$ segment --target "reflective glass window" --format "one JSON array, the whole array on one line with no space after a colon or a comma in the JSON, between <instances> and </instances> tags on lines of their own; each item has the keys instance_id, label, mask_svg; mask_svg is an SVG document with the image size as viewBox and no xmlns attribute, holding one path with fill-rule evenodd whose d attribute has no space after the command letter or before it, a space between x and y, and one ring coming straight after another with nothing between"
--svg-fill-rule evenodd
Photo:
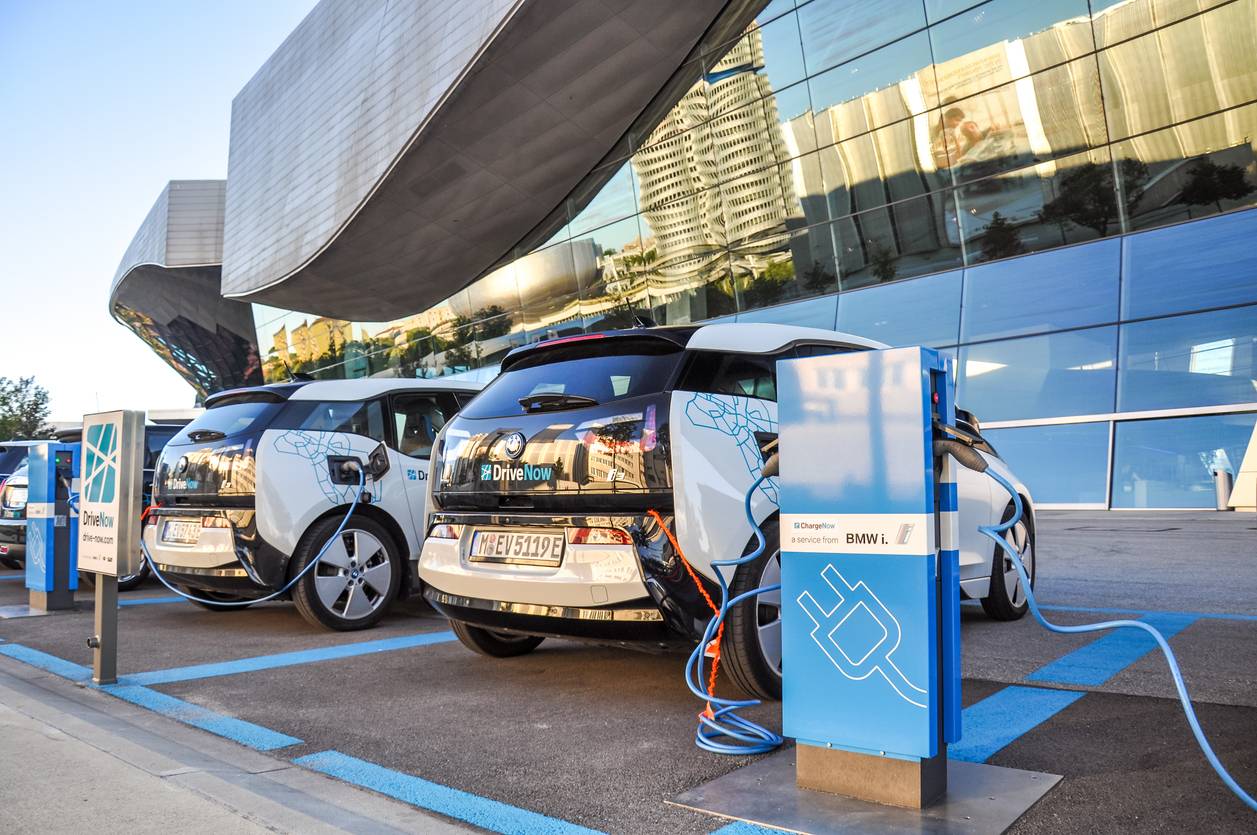
<instances>
[{"instance_id":1,"label":"reflective glass window","mask_svg":"<svg viewBox=\"0 0 1257 835\"><path fill-rule=\"evenodd\" d=\"M661 258L647 264L645 272L653 319L658 324L685 324L736 314L736 296L727 252L723 250L699 251L687 257Z\"/></svg>"},{"instance_id":2,"label":"reflective glass window","mask_svg":"<svg viewBox=\"0 0 1257 835\"><path fill-rule=\"evenodd\" d=\"M932 27L930 33L940 101L966 96L975 89L997 86L1094 51L1087 0L1043 0L1029 4L1023 0L993 0Z\"/></svg>"},{"instance_id":3,"label":"reflective glass window","mask_svg":"<svg viewBox=\"0 0 1257 835\"><path fill-rule=\"evenodd\" d=\"M695 148L695 161L716 166L716 179L731 184L740 179L762 177L764 169L777 166L800 154L813 150L815 146L812 124L808 111L808 92L805 84L798 84L788 90L759 99L752 99L749 104L716 117L707 127L711 148L704 154ZM793 117L788 114L802 114Z\"/></svg>"},{"instance_id":4,"label":"reflective glass window","mask_svg":"<svg viewBox=\"0 0 1257 835\"><path fill-rule=\"evenodd\" d=\"M655 243L644 243L637 216L588 233L573 240L571 245L573 261L581 296L581 308L586 330L597 331L631 326L635 316L649 311L646 284L646 269L657 254Z\"/></svg>"},{"instance_id":5,"label":"reflective glass window","mask_svg":"<svg viewBox=\"0 0 1257 835\"><path fill-rule=\"evenodd\" d=\"M1257 63L1252 60L1257 51L1257 5L1244 1L1225 5L1142 36L1105 49L1098 53L1109 128L1114 139L1135 135L1257 100Z\"/></svg>"},{"instance_id":6,"label":"reflective glass window","mask_svg":"<svg viewBox=\"0 0 1257 835\"><path fill-rule=\"evenodd\" d=\"M983 0L925 0L924 5L928 20L932 24L979 4Z\"/></svg>"},{"instance_id":7,"label":"reflective glass window","mask_svg":"<svg viewBox=\"0 0 1257 835\"><path fill-rule=\"evenodd\" d=\"M841 64L924 27L924 11L919 3L905 3L900 0L816 0L799 8L798 17L808 74L813 74Z\"/></svg>"},{"instance_id":8,"label":"reflective glass window","mask_svg":"<svg viewBox=\"0 0 1257 835\"><path fill-rule=\"evenodd\" d=\"M718 114L738 105L726 101L727 95L724 91L731 80L743 79L749 91L737 90L737 96L752 94L761 96L770 94L774 88L783 88L802 80L805 74L797 18L793 15L786 15L760 26L751 29L735 42L717 47L705 60L705 74L708 85L708 96L712 115Z\"/></svg>"},{"instance_id":9,"label":"reflective glass window","mask_svg":"<svg viewBox=\"0 0 1257 835\"><path fill-rule=\"evenodd\" d=\"M849 216L833 223L841 288L845 290L951 269L962 265L954 201L949 193L936 193L924 197Z\"/></svg>"},{"instance_id":10,"label":"reflective glass window","mask_svg":"<svg viewBox=\"0 0 1257 835\"><path fill-rule=\"evenodd\" d=\"M731 257L740 311L772 306L791 300L836 292L838 288L832 231L829 225L824 225L788 233L783 229L777 233L737 244L732 248Z\"/></svg>"},{"instance_id":11,"label":"reflective glass window","mask_svg":"<svg viewBox=\"0 0 1257 835\"><path fill-rule=\"evenodd\" d=\"M1108 413L1113 411L1115 379L1116 327L1104 327L967 346L960 348L958 402L987 421Z\"/></svg>"},{"instance_id":12,"label":"reflective glass window","mask_svg":"<svg viewBox=\"0 0 1257 835\"><path fill-rule=\"evenodd\" d=\"M1106 502L1106 485L1110 423L1094 423L983 430L983 434L996 448L1001 456L1030 490L1037 504L1102 505Z\"/></svg>"},{"instance_id":13,"label":"reflective glass window","mask_svg":"<svg viewBox=\"0 0 1257 835\"><path fill-rule=\"evenodd\" d=\"M834 329L837 312L838 295L830 294L822 297L778 305L771 307L741 312L736 316L736 321L779 324Z\"/></svg>"},{"instance_id":14,"label":"reflective glass window","mask_svg":"<svg viewBox=\"0 0 1257 835\"><path fill-rule=\"evenodd\" d=\"M793 10L796 4L794 0L770 0L756 16L754 21L756 25L761 25Z\"/></svg>"},{"instance_id":15,"label":"reflective glass window","mask_svg":"<svg viewBox=\"0 0 1257 835\"><path fill-rule=\"evenodd\" d=\"M920 344L930 346L954 344L957 340L960 313L961 271L953 272L844 293L839 296L837 329L896 346Z\"/></svg>"},{"instance_id":16,"label":"reflective glass window","mask_svg":"<svg viewBox=\"0 0 1257 835\"><path fill-rule=\"evenodd\" d=\"M927 154L923 159L920 131L924 121L915 119L896 123L819 150L817 154L820 164L822 181L820 190L825 194L831 215L836 217L915 197L944 188L952 182L944 169L942 174Z\"/></svg>"},{"instance_id":17,"label":"reflective glass window","mask_svg":"<svg viewBox=\"0 0 1257 835\"><path fill-rule=\"evenodd\" d=\"M1257 300L1257 211L1247 211L1124 237L1122 241L1123 251L1122 318L1133 319L1196 308L1218 307Z\"/></svg>"},{"instance_id":18,"label":"reflective glass window","mask_svg":"<svg viewBox=\"0 0 1257 835\"><path fill-rule=\"evenodd\" d=\"M938 168L948 170L957 184L987 177L1053 159L1058 159L1107 142L1095 62L1089 57L1040 72L1026 81L1010 82L971 96L965 87L976 87L981 81L969 81L952 87L954 92L946 96L940 117L931 118L931 153Z\"/></svg>"},{"instance_id":19,"label":"reflective glass window","mask_svg":"<svg viewBox=\"0 0 1257 835\"><path fill-rule=\"evenodd\" d=\"M840 139L924 112L936 106L929 40L926 32L921 31L810 78L808 82L818 125L818 137L821 133L821 118L830 118L837 127L833 133Z\"/></svg>"},{"instance_id":20,"label":"reflective glass window","mask_svg":"<svg viewBox=\"0 0 1257 835\"><path fill-rule=\"evenodd\" d=\"M1208 216L1257 204L1257 105L1251 105L1129 139L1114 146L1123 193L1123 205L1129 230L1144 229Z\"/></svg>"},{"instance_id":21,"label":"reflective glass window","mask_svg":"<svg viewBox=\"0 0 1257 835\"><path fill-rule=\"evenodd\" d=\"M1231 0L1091 0L1095 38L1098 47L1108 46L1132 38L1214 6L1220 5Z\"/></svg>"},{"instance_id":22,"label":"reflective glass window","mask_svg":"<svg viewBox=\"0 0 1257 835\"><path fill-rule=\"evenodd\" d=\"M819 151L789 160L781 164L783 181L789 181L794 201L787 201L785 217L787 228L796 228L815 225L829 220L831 216L828 210L828 193L822 156L824 152Z\"/></svg>"},{"instance_id":23,"label":"reflective glass window","mask_svg":"<svg viewBox=\"0 0 1257 835\"><path fill-rule=\"evenodd\" d=\"M1257 305L1220 311L1144 321L1122 326L1118 401L1119 411L1130 411L1253 402L1257 400Z\"/></svg>"},{"instance_id":24,"label":"reflective glass window","mask_svg":"<svg viewBox=\"0 0 1257 835\"><path fill-rule=\"evenodd\" d=\"M523 306L522 329L534 337L549 338L583 332L583 324L580 291L580 278L577 274L573 244L565 243L518 256L509 267L514 271ZM587 260L583 265L589 267Z\"/></svg>"},{"instance_id":25,"label":"reflective glass window","mask_svg":"<svg viewBox=\"0 0 1257 835\"><path fill-rule=\"evenodd\" d=\"M1256 414L1233 414L1142 421L1120 422L1115 427L1111 504L1115 508L1211 508L1215 506L1214 470L1221 469L1236 473L1246 454L1257 454L1250 446Z\"/></svg>"},{"instance_id":26,"label":"reflective glass window","mask_svg":"<svg viewBox=\"0 0 1257 835\"><path fill-rule=\"evenodd\" d=\"M616 167L596 172L579 187L577 195L571 202L573 217L569 230L570 236L578 236L585 232L633 215L638 212L636 188L632 166L625 161ZM592 191L587 198L580 193Z\"/></svg>"},{"instance_id":27,"label":"reflective glass window","mask_svg":"<svg viewBox=\"0 0 1257 835\"><path fill-rule=\"evenodd\" d=\"M1120 233L1120 219L1113 173L1106 148L1068 158L1036 165L968 184L956 190L960 224L965 240L966 263L972 264L1005 258Z\"/></svg>"},{"instance_id":28,"label":"reflective glass window","mask_svg":"<svg viewBox=\"0 0 1257 835\"><path fill-rule=\"evenodd\" d=\"M1001 338L1110 322L1117 320L1120 255L1121 245L1118 238L1041 253L1031 258L1016 258L966 269L961 338L966 341Z\"/></svg>"}]
</instances>

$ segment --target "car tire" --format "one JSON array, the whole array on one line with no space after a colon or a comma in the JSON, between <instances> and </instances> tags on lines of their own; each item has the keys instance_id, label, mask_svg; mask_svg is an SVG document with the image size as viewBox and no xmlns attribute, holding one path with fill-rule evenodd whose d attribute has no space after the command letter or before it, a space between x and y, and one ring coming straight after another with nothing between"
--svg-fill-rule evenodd
<instances>
[{"instance_id":1,"label":"car tire","mask_svg":"<svg viewBox=\"0 0 1257 835\"><path fill-rule=\"evenodd\" d=\"M777 591L738 604L729 611L721 643L721 667L736 686L750 696L767 700L779 700L781 696L781 593ZM764 552L754 561L738 566L730 586L730 599L761 586L780 583L780 539L778 523L775 518L765 522L762 527L766 542ZM750 554L758 544L754 536L742 554Z\"/></svg>"},{"instance_id":2,"label":"car tire","mask_svg":"<svg viewBox=\"0 0 1257 835\"><path fill-rule=\"evenodd\" d=\"M1027 598L1011 558L1000 545L992 545L994 550L989 593L981 601L983 609L990 618L1001 621L1013 621L1022 618L1028 609ZM1032 518L1027 513L1009 533L1011 542L1017 548L1030 579L1032 590L1035 582L1037 563L1035 549L1035 538ZM1014 514L1014 506L1010 503L1002 515L1001 522L1007 522Z\"/></svg>"},{"instance_id":3,"label":"car tire","mask_svg":"<svg viewBox=\"0 0 1257 835\"><path fill-rule=\"evenodd\" d=\"M248 608L248 605L237 605L249 599L245 597L185 586L181 586L180 590L196 599L188 599L193 603L209 611L222 612L238 611ZM221 601L221 603L211 602L212 601Z\"/></svg>"},{"instance_id":4,"label":"car tire","mask_svg":"<svg viewBox=\"0 0 1257 835\"><path fill-rule=\"evenodd\" d=\"M451 621L450 624L453 631L463 645L475 652L488 657L503 658L520 656L532 652L544 641L544 637L494 631L457 621Z\"/></svg>"},{"instance_id":5,"label":"car tire","mask_svg":"<svg viewBox=\"0 0 1257 835\"><path fill-rule=\"evenodd\" d=\"M122 576L118 576L118 591L129 591L139 587L147 578L149 574L149 567L146 561L142 562L138 571L131 575L126 577Z\"/></svg>"},{"instance_id":6,"label":"car tire","mask_svg":"<svg viewBox=\"0 0 1257 835\"><path fill-rule=\"evenodd\" d=\"M7 568L15 570L20 570L24 568L24 563L21 561L11 557L0 557L0 564Z\"/></svg>"},{"instance_id":7,"label":"car tire","mask_svg":"<svg viewBox=\"0 0 1257 835\"><path fill-rule=\"evenodd\" d=\"M340 545L330 544L319 565L309 571L293 588L292 597L301 615L312 624L338 631L353 631L374 627L386 613L401 587L403 558L400 548L383 525L368 517L353 516L339 535ZM312 526L298 546L290 567L290 577L299 575L319 553L340 527L341 516L326 518Z\"/></svg>"}]
</instances>

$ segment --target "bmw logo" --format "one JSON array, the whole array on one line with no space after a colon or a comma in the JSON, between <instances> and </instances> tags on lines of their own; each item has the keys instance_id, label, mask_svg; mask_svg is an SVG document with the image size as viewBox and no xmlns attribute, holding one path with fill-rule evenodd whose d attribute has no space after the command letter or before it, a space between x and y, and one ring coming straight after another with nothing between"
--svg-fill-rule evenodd
<instances>
[{"instance_id":1,"label":"bmw logo","mask_svg":"<svg viewBox=\"0 0 1257 835\"><path fill-rule=\"evenodd\" d=\"M518 459L522 453L526 442L524 436L519 432L514 432L505 436L503 440L503 450L508 457L512 459Z\"/></svg>"},{"instance_id":2,"label":"bmw logo","mask_svg":"<svg viewBox=\"0 0 1257 835\"><path fill-rule=\"evenodd\" d=\"M183 475L189 467L189 461L187 457L183 456L178 461L175 469L177 474Z\"/></svg>"}]
</instances>

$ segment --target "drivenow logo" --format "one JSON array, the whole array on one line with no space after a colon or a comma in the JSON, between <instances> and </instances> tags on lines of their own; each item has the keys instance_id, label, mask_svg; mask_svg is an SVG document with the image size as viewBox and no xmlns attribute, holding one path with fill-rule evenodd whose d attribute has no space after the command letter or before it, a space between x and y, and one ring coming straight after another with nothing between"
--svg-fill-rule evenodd
<instances>
[{"instance_id":1,"label":"drivenow logo","mask_svg":"<svg viewBox=\"0 0 1257 835\"><path fill-rule=\"evenodd\" d=\"M90 426L85 437L86 471L86 482L82 491L85 499L92 502L110 503L115 499L118 461L118 453L117 436L114 425L105 423Z\"/></svg>"},{"instance_id":2,"label":"drivenow logo","mask_svg":"<svg viewBox=\"0 0 1257 835\"><path fill-rule=\"evenodd\" d=\"M931 553L928 533L931 527L925 514L782 514L783 550L810 553L881 554L925 555Z\"/></svg>"},{"instance_id":3,"label":"drivenow logo","mask_svg":"<svg viewBox=\"0 0 1257 835\"><path fill-rule=\"evenodd\" d=\"M553 477L553 466L540 466L529 464L518 466L498 464L482 464L480 470L480 480L485 481L548 481Z\"/></svg>"}]
</instances>

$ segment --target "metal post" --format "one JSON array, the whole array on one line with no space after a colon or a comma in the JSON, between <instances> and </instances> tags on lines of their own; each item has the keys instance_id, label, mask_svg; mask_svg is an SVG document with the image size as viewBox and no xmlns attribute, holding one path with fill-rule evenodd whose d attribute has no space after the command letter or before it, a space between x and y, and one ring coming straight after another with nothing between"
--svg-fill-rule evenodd
<instances>
[{"instance_id":1,"label":"metal post","mask_svg":"<svg viewBox=\"0 0 1257 835\"><path fill-rule=\"evenodd\" d=\"M1222 469L1216 469L1214 474L1216 501L1216 510L1221 511L1227 511L1231 510L1229 502L1233 487L1232 475L1229 471Z\"/></svg>"},{"instance_id":2,"label":"metal post","mask_svg":"<svg viewBox=\"0 0 1257 835\"><path fill-rule=\"evenodd\" d=\"M93 650L93 683L100 685L117 683L117 629L118 607L118 582L116 576L96 574L95 590L94 637L87 642Z\"/></svg>"}]
</instances>

